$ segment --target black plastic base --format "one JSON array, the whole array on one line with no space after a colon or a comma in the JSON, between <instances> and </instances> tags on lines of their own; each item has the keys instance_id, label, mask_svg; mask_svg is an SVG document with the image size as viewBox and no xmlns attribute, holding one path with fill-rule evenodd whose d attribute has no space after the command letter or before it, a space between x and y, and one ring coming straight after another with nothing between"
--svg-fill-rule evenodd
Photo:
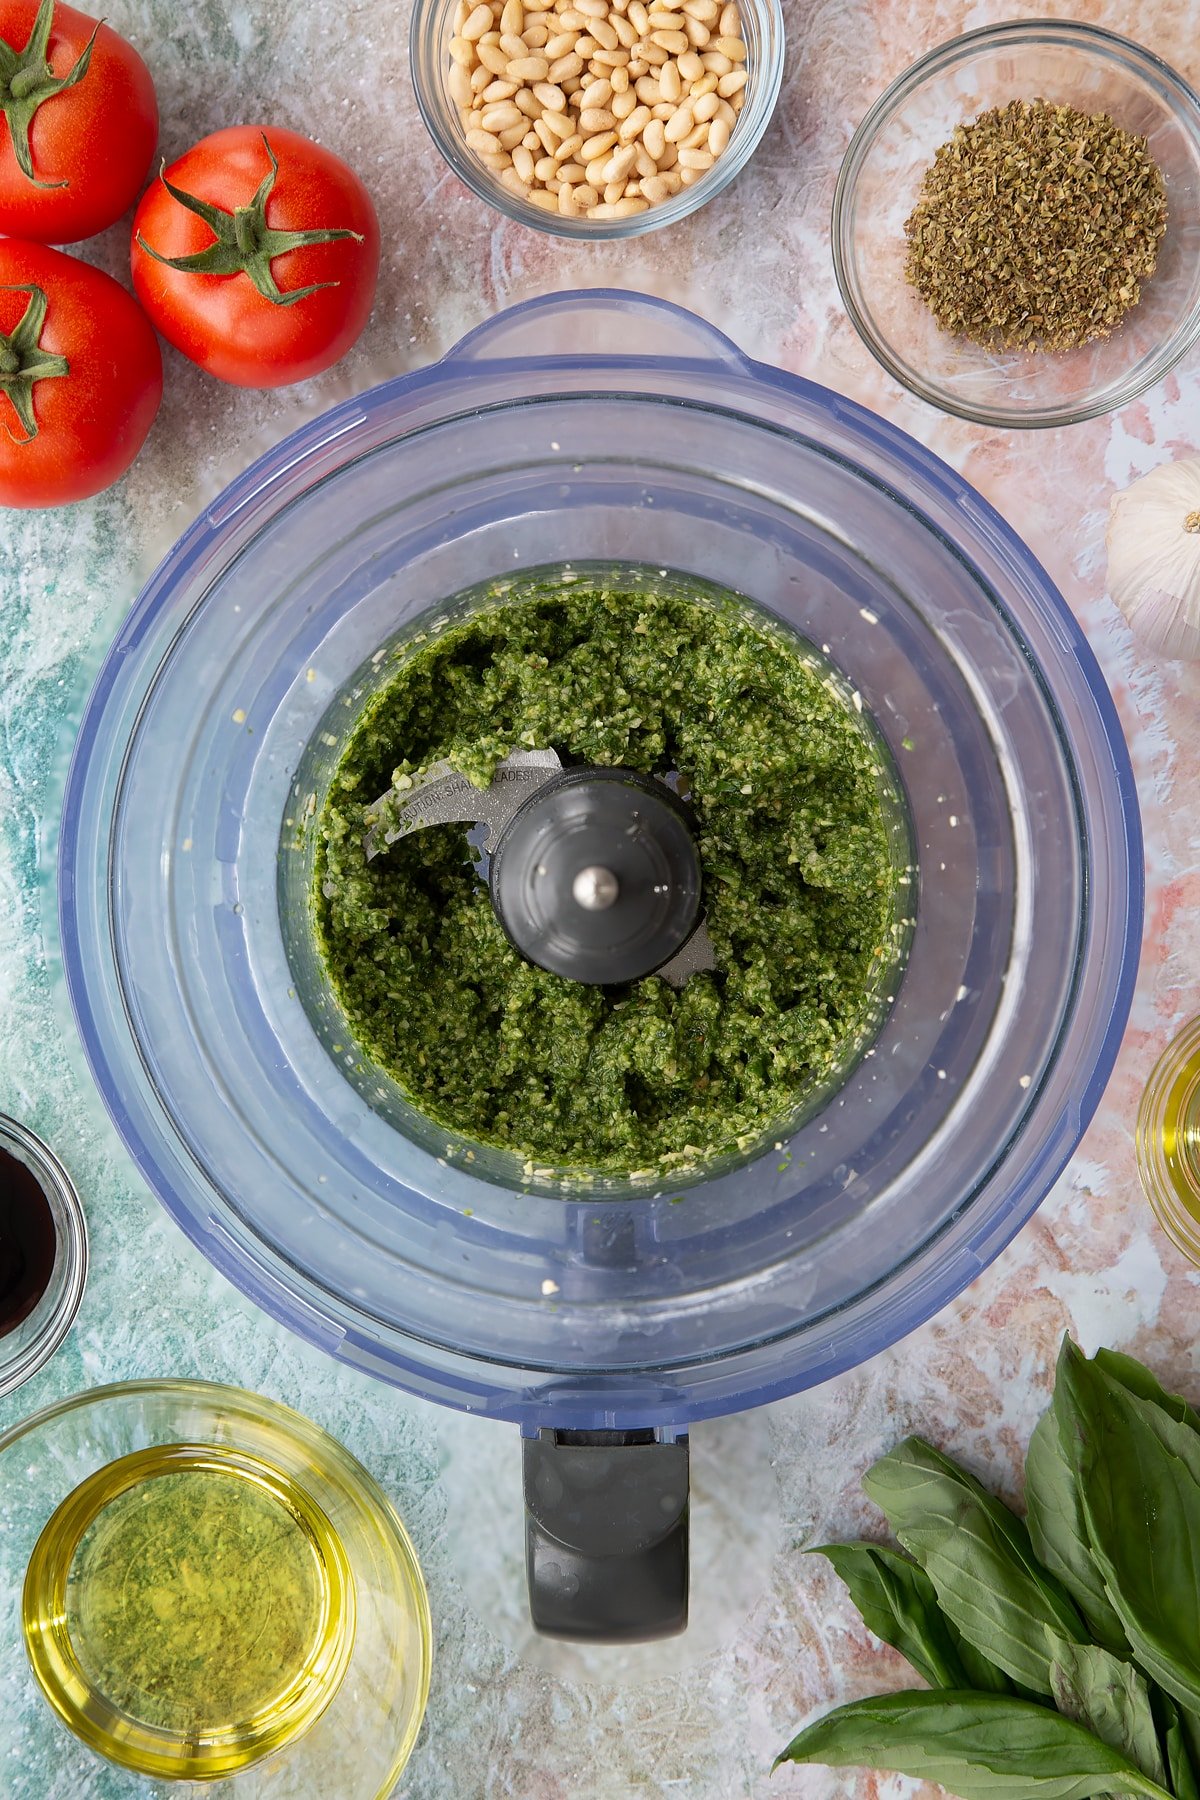
<instances>
[{"instance_id":1,"label":"black plastic base","mask_svg":"<svg viewBox=\"0 0 1200 1800\"><path fill-rule=\"evenodd\" d=\"M546 1635L595 1642L631 1642L678 1634L686 1628L688 1613L688 1530L689 1450L687 1436L660 1443L653 1431L543 1431L523 1443L527 1570L531 1613L536 1630Z\"/></svg>"}]
</instances>

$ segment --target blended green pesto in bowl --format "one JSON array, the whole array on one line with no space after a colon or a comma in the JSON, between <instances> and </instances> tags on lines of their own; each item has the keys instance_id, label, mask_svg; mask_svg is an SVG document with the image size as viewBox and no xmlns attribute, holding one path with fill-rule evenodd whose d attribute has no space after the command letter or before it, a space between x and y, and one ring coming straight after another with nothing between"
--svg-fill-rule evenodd
<instances>
[{"instance_id":1,"label":"blended green pesto in bowl","mask_svg":"<svg viewBox=\"0 0 1200 1800\"><path fill-rule=\"evenodd\" d=\"M895 788L878 744L845 685L814 649L731 596L723 605L678 592L617 591L584 582L527 590L404 646L397 667L357 717L319 815L313 901L321 959L360 1048L428 1118L469 1139L517 1153L528 1166L622 1176L684 1172L770 1139L820 1086L848 1068L880 1023L898 946ZM363 811L396 781L446 757L480 787L513 748L555 748L564 759L678 775L694 809L708 927L720 969L691 977L680 991L653 975L619 989L582 985L533 967L507 940L462 825L417 830L367 861Z\"/></svg>"}]
</instances>

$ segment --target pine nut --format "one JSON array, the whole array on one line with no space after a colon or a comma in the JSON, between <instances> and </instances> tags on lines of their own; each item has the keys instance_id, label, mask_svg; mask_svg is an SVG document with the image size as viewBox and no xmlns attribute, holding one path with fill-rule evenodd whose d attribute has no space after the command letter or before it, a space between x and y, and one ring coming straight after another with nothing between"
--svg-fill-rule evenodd
<instances>
[{"instance_id":1,"label":"pine nut","mask_svg":"<svg viewBox=\"0 0 1200 1800\"><path fill-rule=\"evenodd\" d=\"M557 145L558 140L548 127L544 117L536 119L533 123L533 129L542 145L547 157L552 157Z\"/></svg>"},{"instance_id":2,"label":"pine nut","mask_svg":"<svg viewBox=\"0 0 1200 1800\"><path fill-rule=\"evenodd\" d=\"M717 0L683 0L683 10L687 15L697 19L704 23L711 25L717 21L720 11Z\"/></svg>"},{"instance_id":3,"label":"pine nut","mask_svg":"<svg viewBox=\"0 0 1200 1800\"><path fill-rule=\"evenodd\" d=\"M663 66L658 80L659 96L663 101L674 103L679 101L682 91L682 79L679 65L673 61L669 61Z\"/></svg>"},{"instance_id":4,"label":"pine nut","mask_svg":"<svg viewBox=\"0 0 1200 1800\"><path fill-rule=\"evenodd\" d=\"M659 204L670 196L664 176L656 174L650 177L643 178L640 184L641 190L645 198L653 204Z\"/></svg>"},{"instance_id":5,"label":"pine nut","mask_svg":"<svg viewBox=\"0 0 1200 1800\"><path fill-rule=\"evenodd\" d=\"M575 10L591 20L601 19L606 21L608 14L608 7L607 0L575 0Z\"/></svg>"},{"instance_id":6,"label":"pine nut","mask_svg":"<svg viewBox=\"0 0 1200 1800\"><path fill-rule=\"evenodd\" d=\"M618 129L618 139L623 144L628 144L641 135L646 125L651 122L651 115L648 107L637 106L623 118Z\"/></svg>"},{"instance_id":7,"label":"pine nut","mask_svg":"<svg viewBox=\"0 0 1200 1800\"><path fill-rule=\"evenodd\" d=\"M544 53L551 62L558 59L567 54L574 52L578 34L570 31L564 31L549 37L544 47Z\"/></svg>"},{"instance_id":8,"label":"pine nut","mask_svg":"<svg viewBox=\"0 0 1200 1800\"><path fill-rule=\"evenodd\" d=\"M580 112L579 123L581 130L590 136L611 130L616 126L616 118L609 110L595 109L587 109Z\"/></svg>"},{"instance_id":9,"label":"pine nut","mask_svg":"<svg viewBox=\"0 0 1200 1800\"><path fill-rule=\"evenodd\" d=\"M746 59L747 51L745 43L739 38L722 36L711 40L710 49L727 57L734 63L741 63Z\"/></svg>"},{"instance_id":10,"label":"pine nut","mask_svg":"<svg viewBox=\"0 0 1200 1800\"><path fill-rule=\"evenodd\" d=\"M700 179L702 171L685 167L681 171L680 175L681 185L685 187L690 186Z\"/></svg>"},{"instance_id":11,"label":"pine nut","mask_svg":"<svg viewBox=\"0 0 1200 1800\"><path fill-rule=\"evenodd\" d=\"M728 57L719 52L708 51L703 53L701 60L704 68L719 75L730 72L733 65Z\"/></svg>"},{"instance_id":12,"label":"pine nut","mask_svg":"<svg viewBox=\"0 0 1200 1800\"><path fill-rule=\"evenodd\" d=\"M535 97L546 111L554 113L565 112L567 105L566 96L559 87L547 81L540 80L533 83L532 90Z\"/></svg>"},{"instance_id":13,"label":"pine nut","mask_svg":"<svg viewBox=\"0 0 1200 1800\"><path fill-rule=\"evenodd\" d=\"M670 143L677 143L686 137L693 128L694 121L690 106L685 103L678 108L667 123L664 132L665 140Z\"/></svg>"},{"instance_id":14,"label":"pine nut","mask_svg":"<svg viewBox=\"0 0 1200 1800\"><path fill-rule=\"evenodd\" d=\"M618 41L624 48L631 48L638 40L638 35L633 25L625 18L618 14L613 14L610 19L610 23Z\"/></svg>"},{"instance_id":15,"label":"pine nut","mask_svg":"<svg viewBox=\"0 0 1200 1800\"><path fill-rule=\"evenodd\" d=\"M548 40L549 34L545 24L536 23L528 26L523 34L523 40L530 51L542 50Z\"/></svg>"},{"instance_id":16,"label":"pine nut","mask_svg":"<svg viewBox=\"0 0 1200 1800\"><path fill-rule=\"evenodd\" d=\"M536 188L532 188L527 197L529 201L544 211L551 212L558 212L558 197L556 193L540 191Z\"/></svg>"},{"instance_id":17,"label":"pine nut","mask_svg":"<svg viewBox=\"0 0 1200 1800\"><path fill-rule=\"evenodd\" d=\"M661 92L660 83L648 76L644 76L637 81L635 91L638 101L648 106L654 105L663 97Z\"/></svg>"},{"instance_id":18,"label":"pine nut","mask_svg":"<svg viewBox=\"0 0 1200 1800\"><path fill-rule=\"evenodd\" d=\"M718 30L720 36L728 38L741 39L743 35L741 21L738 7L733 0L729 0L722 10Z\"/></svg>"},{"instance_id":19,"label":"pine nut","mask_svg":"<svg viewBox=\"0 0 1200 1800\"><path fill-rule=\"evenodd\" d=\"M522 183L527 185L534 180L534 159L529 149L522 145L514 148L512 155L513 167Z\"/></svg>"},{"instance_id":20,"label":"pine nut","mask_svg":"<svg viewBox=\"0 0 1200 1800\"><path fill-rule=\"evenodd\" d=\"M461 36L469 42L477 40L493 28L493 19L490 6L481 3L470 13L462 29Z\"/></svg>"},{"instance_id":21,"label":"pine nut","mask_svg":"<svg viewBox=\"0 0 1200 1800\"><path fill-rule=\"evenodd\" d=\"M573 189L578 205L584 209L589 209L598 203L599 195L595 188L586 183Z\"/></svg>"},{"instance_id":22,"label":"pine nut","mask_svg":"<svg viewBox=\"0 0 1200 1800\"><path fill-rule=\"evenodd\" d=\"M676 105L665 101L657 104L651 109L654 119L664 123L669 121L677 109Z\"/></svg>"},{"instance_id":23,"label":"pine nut","mask_svg":"<svg viewBox=\"0 0 1200 1800\"><path fill-rule=\"evenodd\" d=\"M525 116L530 119L535 119L541 116L542 109L541 104L531 90L523 88L514 95L514 103Z\"/></svg>"},{"instance_id":24,"label":"pine nut","mask_svg":"<svg viewBox=\"0 0 1200 1800\"><path fill-rule=\"evenodd\" d=\"M590 35L582 35L576 40L575 52L580 55L581 59L590 59L598 46L595 41Z\"/></svg>"},{"instance_id":25,"label":"pine nut","mask_svg":"<svg viewBox=\"0 0 1200 1800\"><path fill-rule=\"evenodd\" d=\"M631 81L630 68L618 66L612 69L610 75L610 83L614 94L619 94L628 91Z\"/></svg>"},{"instance_id":26,"label":"pine nut","mask_svg":"<svg viewBox=\"0 0 1200 1800\"><path fill-rule=\"evenodd\" d=\"M586 176L586 170L575 161L559 162L558 169L558 179L563 183L569 185L579 185L584 183Z\"/></svg>"},{"instance_id":27,"label":"pine nut","mask_svg":"<svg viewBox=\"0 0 1200 1800\"><path fill-rule=\"evenodd\" d=\"M683 80L689 84L699 81L705 73L704 68L698 53L690 51L680 57L678 64L679 72Z\"/></svg>"},{"instance_id":28,"label":"pine nut","mask_svg":"<svg viewBox=\"0 0 1200 1800\"><path fill-rule=\"evenodd\" d=\"M525 21L524 8L521 0L506 0L500 16L500 28L502 33L512 33L518 36L522 35Z\"/></svg>"},{"instance_id":29,"label":"pine nut","mask_svg":"<svg viewBox=\"0 0 1200 1800\"><path fill-rule=\"evenodd\" d=\"M460 35L451 38L448 46L450 55L455 64L468 71L473 65L475 58L474 47L470 42Z\"/></svg>"},{"instance_id":30,"label":"pine nut","mask_svg":"<svg viewBox=\"0 0 1200 1800\"><path fill-rule=\"evenodd\" d=\"M619 181L623 184L634 164L636 157L636 151L630 143L615 151L605 167L604 174L606 184L611 184Z\"/></svg>"},{"instance_id":31,"label":"pine nut","mask_svg":"<svg viewBox=\"0 0 1200 1800\"><path fill-rule=\"evenodd\" d=\"M648 36L650 30L649 17L646 7L638 0L631 0L628 12L628 18L640 37Z\"/></svg>"},{"instance_id":32,"label":"pine nut","mask_svg":"<svg viewBox=\"0 0 1200 1800\"><path fill-rule=\"evenodd\" d=\"M576 132L568 139L562 142L554 154L561 171L564 164L569 164L582 148L583 140L580 134Z\"/></svg>"},{"instance_id":33,"label":"pine nut","mask_svg":"<svg viewBox=\"0 0 1200 1800\"><path fill-rule=\"evenodd\" d=\"M686 15L666 9L652 9L648 13L648 18L651 29L683 30Z\"/></svg>"},{"instance_id":34,"label":"pine nut","mask_svg":"<svg viewBox=\"0 0 1200 1800\"><path fill-rule=\"evenodd\" d=\"M688 36L682 32L667 30L655 30L652 35L651 41L670 54L675 55L686 52L689 46Z\"/></svg>"},{"instance_id":35,"label":"pine nut","mask_svg":"<svg viewBox=\"0 0 1200 1800\"><path fill-rule=\"evenodd\" d=\"M623 123L637 108L636 94L627 91L626 94L614 96L611 106L612 114L617 121Z\"/></svg>"},{"instance_id":36,"label":"pine nut","mask_svg":"<svg viewBox=\"0 0 1200 1800\"><path fill-rule=\"evenodd\" d=\"M534 172L537 181L548 184L551 179L555 178L557 166L552 158L548 155L536 161Z\"/></svg>"},{"instance_id":37,"label":"pine nut","mask_svg":"<svg viewBox=\"0 0 1200 1800\"><path fill-rule=\"evenodd\" d=\"M603 49L611 51L617 49L620 45L620 39L615 29L608 25L606 21L594 20L591 25L589 34Z\"/></svg>"},{"instance_id":38,"label":"pine nut","mask_svg":"<svg viewBox=\"0 0 1200 1800\"><path fill-rule=\"evenodd\" d=\"M530 130L522 140L522 144L536 157L543 147L535 131Z\"/></svg>"},{"instance_id":39,"label":"pine nut","mask_svg":"<svg viewBox=\"0 0 1200 1800\"><path fill-rule=\"evenodd\" d=\"M731 133L729 125L723 120L715 118L710 127L708 141L708 148L714 159L720 156L727 147L730 139Z\"/></svg>"},{"instance_id":40,"label":"pine nut","mask_svg":"<svg viewBox=\"0 0 1200 1800\"><path fill-rule=\"evenodd\" d=\"M476 104L476 99L489 83L489 72L480 64L472 72L470 77L473 99L471 104Z\"/></svg>"},{"instance_id":41,"label":"pine nut","mask_svg":"<svg viewBox=\"0 0 1200 1800\"><path fill-rule=\"evenodd\" d=\"M727 100L720 100L717 119L722 120L728 125L731 133L736 123L737 115L732 105Z\"/></svg>"},{"instance_id":42,"label":"pine nut","mask_svg":"<svg viewBox=\"0 0 1200 1800\"><path fill-rule=\"evenodd\" d=\"M679 151L706 146L709 128L707 122L703 122L698 125L694 125L692 130L687 135L678 145Z\"/></svg>"},{"instance_id":43,"label":"pine nut","mask_svg":"<svg viewBox=\"0 0 1200 1800\"><path fill-rule=\"evenodd\" d=\"M497 45L485 45L481 44L476 47L476 54L480 64L494 75L505 76L509 60Z\"/></svg>"},{"instance_id":44,"label":"pine nut","mask_svg":"<svg viewBox=\"0 0 1200 1800\"><path fill-rule=\"evenodd\" d=\"M649 65L639 56L632 55L628 68L628 74L634 81L647 75L649 71Z\"/></svg>"},{"instance_id":45,"label":"pine nut","mask_svg":"<svg viewBox=\"0 0 1200 1800\"><path fill-rule=\"evenodd\" d=\"M451 98L460 108L469 104L473 94L470 78L466 68L456 62L451 66L447 79L448 90Z\"/></svg>"},{"instance_id":46,"label":"pine nut","mask_svg":"<svg viewBox=\"0 0 1200 1800\"><path fill-rule=\"evenodd\" d=\"M573 120L563 111L553 111L547 110L540 121L553 135L556 141L561 142L576 134L576 128Z\"/></svg>"},{"instance_id":47,"label":"pine nut","mask_svg":"<svg viewBox=\"0 0 1200 1800\"><path fill-rule=\"evenodd\" d=\"M580 75L584 66L582 59L579 55L572 53L560 57L549 65L548 81L552 84Z\"/></svg>"},{"instance_id":48,"label":"pine nut","mask_svg":"<svg viewBox=\"0 0 1200 1800\"><path fill-rule=\"evenodd\" d=\"M561 215L568 217L575 217L579 210L574 191L571 187L563 185L558 191L558 210Z\"/></svg>"},{"instance_id":49,"label":"pine nut","mask_svg":"<svg viewBox=\"0 0 1200 1800\"><path fill-rule=\"evenodd\" d=\"M587 30L587 21L582 14L572 9L567 9L559 12L557 18L564 31L569 29L578 32Z\"/></svg>"},{"instance_id":50,"label":"pine nut","mask_svg":"<svg viewBox=\"0 0 1200 1800\"><path fill-rule=\"evenodd\" d=\"M493 105L503 101L510 100L518 91L517 85L497 79L482 90L478 98L484 105Z\"/></svg>"},{"instance_id":51,"label":"pine nut","mask_svg":"<svg viewBox=\"0 0 1200 1800\"><path fill-rule=\"evenodd\" d=\"M743 68L738 68L718 76L717 85L717 91L720 96L727 99L738 93L746 85L747 77L747 71Z\"/></svg>"},{"instance_id":52,"label":"pine nut","mask_svg":"<svg viewBox=\"0 0 1200 1800\"><path fill-rule=\"evenodd\" d=\"M692 84L690 97L694 102L710 93L715 93L718 77L710 72L705 72L699 80Z\"/></svg>"},{"instance_id":53,"label":"pine nut","mask_svg":"<svg viewBox=\"0 0 1200 1800\"><path fill-rule=\"evenodd\" d=\"M666 63L669 54L667 50L651 41L645 41L639 47L639 58L649 67L660 67Z\"/></svg>"},{"instance_id":54,"label":"pine nut","mask_svg":"<svg viewBox=\"0 0 1200 1800\"><path fill-rule=\"evenodd\" d=\"M689 18L687 22L686 35L691 46L698 50L703 50L709 43L711 34L708 27L695 19Z\"/></svg>"},{"instance_id":55,"label":"pine nut","mask_svg":"<svg viewBox=\"0 0 1200 1800\"><path fill-rule=\"evenodd\" d=\"M697 98L694 93L691 97L693 104L693 115L697 122L710 121L716 116L720 102L714 91L709 91Z\"/></svg>"},{"instance_id":56,"label":"pine nut","mask_svg":"<svg viewBox=\"0 0 1200 1800\"><path fill-rule=\"evenodd\" d=\"M609 129L587 139L581 147L580 156L585 163L590 163L617 144L617 133Z\"/></svg>"},{"instance_id":57,"label":"pine nut","mask_svg":"<svg viewBox=\"0 0 1200 1800\"><path fill-rule=\"evenodd\" d=\"M521 127L522 135L524 130L523 115L515 105L508 101L490 106L483 110L480 117L480 124L483 130L498 134L516 125Z\"/></svg>"},{"instance_id":58,"label":"pine nut","mask_svg":"<svg viewBox=\"0 0 1200 1800\"><path fill-rule=\"evenodd\" d=\"M630 52L622 48L611 50L598 50L592 60L603 67L618 68L628 63L630 59Z\"/></svg>"},{"instance_id":59,"label":"pine nut","mask_svg":"<svg viewBox=\"0 0 1200 1800\"><path fill-rule=\"evenodd\" d=\"M642 131L642 140L648 153L657 163L661 157L665 143L665 135L662 121L652 118Z\"/></svg>"},{"instance_id":60,"label":"pine nut","mask_svg":"<svg viewBox=\"0 0 1200 1800\"><path fill-rule=\"evenodd\" d=\"M535 85L546 80L549 66L545 58L539 54L514 58L507 64L506 79Z\"/></svg>"},{"instance_id":61,"label":"pine nut","mask_svg":"<svg viewBox=\"0 0 1200 1800\"><path fill-rule=\"evenodd\" d=\"M715 160L714 156L709 150L696 147L682 149L679 154L679 164L682 169L706 170L712 167Z\"/></svg>"},{"instance_id":62,"label":"pine nut","mask_svg":"<svg viewBox=\"0 0 1200 1800\"><path fill-rule=\"evenodd\" d=\"M501 184L520 198L527 198L530 190L528 183L522 179L514 166L501 171L499 177Z\"/></svg>"},{"instance_id":63,"label":"pine nut","mask_svg":"<svg viewBox=\"0 0 1200 1800\"><path fill-rule=\"evenodd\" d=\"M643 143L636 143L635 148L635 161L634 166L638 179L644 179L657 174L657 165L654 159L645 148Z\"/></svg>"}]
</instances>

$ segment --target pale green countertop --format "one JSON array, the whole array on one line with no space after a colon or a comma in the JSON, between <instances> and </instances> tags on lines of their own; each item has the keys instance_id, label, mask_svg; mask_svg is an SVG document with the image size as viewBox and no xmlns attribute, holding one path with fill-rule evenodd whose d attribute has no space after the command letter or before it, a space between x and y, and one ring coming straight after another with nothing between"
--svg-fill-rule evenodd
<instances>
[{"instance_id":1,"label":"pale green countertop","mask_svg":"<svg viewBox=\"0 0 1200 1800\"><path fill-rule=\"evenodd\" d=\"M407 5L365 0L111 0L106 16L140 46L157 80L167 156L226 123L285 124L321 137L357 167L377 198L385 243L380 299L364 340L340 368L301 389L260 396L220 387L168 350L166 403L140 460L124 483L96 501L60 512L0 515L0 1107L45 1135L71 1169L87 1209L94 1262L79 1322L53 1363L0 1406L0 1428L77 1389L133 1376L202 1376L244 1385L295 1405L340 1437L386 1486L412 1531L428 1580L437 1642L426 1726L398 1792L412 1800L623 1800L805 1795L810 1800L894 1800L933 1789L811 1768L768 1775L771 1759L801 1721L842 1698L904 1683L901 1663L869 1642L834 1579L801 1547L857 1533L869 1516L857 1486L865 1465L907 1429L927 1428L1010 1490L1064 1328L1141 1353L1177 1382L1196 1385L1196 1277L1157 1233L1137 1189L1129 1131L1141 1084L1172 1028L1200 1007L1198 832L1191 818L1200 767L1196 674L1137 654L1104 591L1102 538L1107 493L1168 455L1197 449L1198 358L1121 416L1027 441L943 419L902 394L875 369L838 308L825 231L834 175L850 132L872 97L922 49L966 26L1008 15L1007 0L788 0L788 71L778 118L746 174L691 222L623 246L571 246L503 224L444 171L422 130L407 78ZM55 969L53 856L57 795L72 725L101 651L156 558L225 480L298 421L386 375L424 364L497 309L541 291L599 284L644 288L695 307L752 352L853 394L914 433L967 474L1022 530L1078 612L1114 687L1138 768L1151 872L1146 955L1129 1034L1103 1109L1054 1194L1005 1255L940 1318L874 1362L807 1396L694 1431L694 1619L687 1637L659 1647L585 1652L531 1638L525 1615L518 1441L515 1429L439 1411L324 1359L257 1312L202 1262L146 1191L89 1088ZM59 1729L34 1690L16 1639L16 1594L0 1595L0 1795L5 1800L122 1800L154 1790L101 1764ZM1163 0L1154 9L1155 48L1196 82L1200 61L1188 0ZM1135 0L1093 0L1087 8L1051 5L1141 35ZM124 277L127 232L119 226L84 252Z\"/></svg>"}]
</instances>

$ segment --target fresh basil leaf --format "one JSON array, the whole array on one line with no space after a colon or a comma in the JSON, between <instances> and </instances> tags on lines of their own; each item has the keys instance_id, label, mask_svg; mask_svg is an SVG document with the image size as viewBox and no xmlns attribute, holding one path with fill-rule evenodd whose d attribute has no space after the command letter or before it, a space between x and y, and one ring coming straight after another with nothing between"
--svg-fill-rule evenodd
<instances>
[{"instance_id":1,"label":"fresh basil leaf","mask_svg":"<svg viewBox=\"0 0 1200 1800\"><path fill-rule=\"evenodd\" d=\"M1103 1372L1137 1398L1144 1400L1164 1411L1178 1423L1186 1425L1195 1432L1200 1433L1200 1416L1185 1399L1164 1390L1149 1369L1135 1359L1123 1353L1102 1348L1096 1352L1093 1361Z\"/></svg>"},{"instance_id":2,"label":"fresh basil leaf","mask_svg":"<svg viewBox=\"0 0 1200 1800\"><path fill-rule=\"evenodd\" d=\"M1086 1642L1084 1626L1064 1587L1036 1561L1025 1524L960 1467L920 1440L911 1437L874 1465L863 1480L866 1492L883 1510L901 1544L929 1574L942 1609L967 1641L1028 1691L1051 1695L1050 1663L1056 1638Z\"/></svg>"},{"instance_id":3,"label":"fresh basil leaf","mask_svg":"<svg viewBox=\"0 0 1200 1800\"><path fill-rule=\"evenodd\" d=\"M1064 1412L1076 1436L1074 1452L1087 1531L1096 1563L1137 1660L1147 1674L1186 1709L1200 1711L1200 1437L1156 1406L1135 1397L1069 1343L1064 1345L1058 1379Z\"/></svg>"},{"instance_id":4,"label":"fresh basil leaf","mask_svg":"<svg viewBox=\"0 0 1200 1800\"><path fill-rule=\"evenodd\" d=\"M1092 1557L1075 1472L1063 1450L1058 1413L1053 1406L1040 1419L1032 1434L1025 1463L1025 1493L1028 1529L1034 1551L1044 1567L1062 1583L1082 1613L1094 1639L1105 1648L1118 1654L1128 1653L1128 1641Z\"/></svg>"},{"instance_id":5,"label":"fresh basil leaf","mask_svg":"<svg viewBox=\"0 0 1200 1800\"><path fill-rule=\"evenodd\" d=\"M893 1550L869 1542L824 1546L812 1552L828 1559L849 1590L852 1599L869 1630L899 1651L932 1687L1008 1692L1007 1678L971 1646L963 1643L940 1609L932 1581L917 1564Z\"/></svg>"},{"instance_id":6,"label":"fresh basil leaf","mask_svg":"<svg viewBox=\"0 0 1200 1800\"><path fill-rule=\"evenodd\" d=\"M1083 1800L1117 1791L1153 1800L1169 1800L1168 1791L1079 1724L1037 1704L1011 1696L917 1691L876 1697L845 1705L800 1731L775 1762L820 1763L835 1767L860 1766L939 1782L961 1800Z\"/></svg>"},{"instance_id":7,"label":"fresh basil leaf","mask_svg":"<svg viewBox=\"0 0 1200 1800\"><path fill-rule=\"evenodd\" d=\"M1060 1713L1084 1725L1111 1748L1123 1754L1146 1775L1161 1785L1167 1780L1146 1681L1130 1663L1117 1658L1099 1646L1063 1642L1058 1648L1050 1672L1055 1703Z\"/></svg>"},{"instance_id":8,"label":"fresh basil leaf","mask_svg":"<svg viewBox=\"0 0 1200 1800\"><path fill-rule=\"evenodd\" d=\"M1160 1696L1166 1722L1164 1737L1167 1765L1172 1789L1177 1800L1200 1800L1200 1782L1197 1778L1193 1755L1179 1710L1170 1696Z\"/></svg>"}]
</instances>

